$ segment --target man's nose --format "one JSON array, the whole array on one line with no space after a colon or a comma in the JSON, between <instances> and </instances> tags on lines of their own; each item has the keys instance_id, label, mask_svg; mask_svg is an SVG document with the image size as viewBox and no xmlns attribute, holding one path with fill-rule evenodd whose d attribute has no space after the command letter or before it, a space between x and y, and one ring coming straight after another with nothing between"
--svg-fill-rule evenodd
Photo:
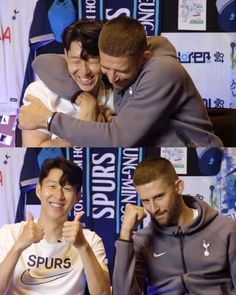
<instances>
[{"instance_id":1,"label":"man's nose","mask_svg":"<svg viewBox=\"0 0 236 295\"><path fill-rule=\"evenodd\" d=\"M107 72L107 76L111 84L113 84L117 81L118 77L117 76L116 71L112 70L108 70Z\"/></svg>"},{"instance_id":2,"label":"man's nose","mask_svg":"<svg viewBox=\"0 0 236 295\"><path fill-rule=\"evenodd\" d=\"M80 71L82 75L87 75L90 71L90 69L87 62L84 60L83 60L81 64L81 66Z\"/></svg>"},{"instance_id":3,"label":"man's nose","mask_svg":"<svg viewBox=\"0 0 236 295\"><path fill-rule=\"evenodd\" d=\"M160 210L160 208L158 204L154 201L153 200L150 204L150 209L152 214L154 214Z\"/></svg>"},{"instance_id":4,"label":"man's nose","mask_svg":"<svg viewBox=\"0 0 236 295\"><path fill-rule=\"evenodd\" d=\"M60 200L61 200L65 198L65 196L64 192L63 187L59 187L57 190L56 197Z\"/></svg>"}]
</instances>

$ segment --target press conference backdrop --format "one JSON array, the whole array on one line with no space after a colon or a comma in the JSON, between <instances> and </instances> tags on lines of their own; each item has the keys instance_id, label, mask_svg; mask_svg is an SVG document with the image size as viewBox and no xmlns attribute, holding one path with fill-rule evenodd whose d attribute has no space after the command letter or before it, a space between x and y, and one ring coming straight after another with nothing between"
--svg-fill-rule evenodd
<instances>
[{"instance_id":1,"label":"press conference backdrop","mask_svg":"<svg viewBox=\"0 0 236 295\"><path fill-rule=\"evenodd\" d=\"M75 214L81 210L86 211L82 221L84 226L97 232L103 239L108 256L110 271L112 272L115 249L114 242L118 236L124 212L125 205L129 203L140 205L140 201L132 184L132 177L137 164L144 158L155 155L160 155L171 160L181 178L185 181L185 189L184 193L193 195L207 202L221 213L236 220L236 148L226 148L222 150L217 148L199 148L195 149L179 148L81 148L62 149L58 148L28 149L16 148L8 149L0 148L0 225L25 219L25 211L31 211L36 218L39 214L40 208L39 201L35 195L34 188L38 180L39 167L46 158L62 156L75 162L83 168L83 196L81 202L75 205L68 218L73 219ZM144 222L144 226L148 221L148 217Z\"/></svg>"}]
</instances>

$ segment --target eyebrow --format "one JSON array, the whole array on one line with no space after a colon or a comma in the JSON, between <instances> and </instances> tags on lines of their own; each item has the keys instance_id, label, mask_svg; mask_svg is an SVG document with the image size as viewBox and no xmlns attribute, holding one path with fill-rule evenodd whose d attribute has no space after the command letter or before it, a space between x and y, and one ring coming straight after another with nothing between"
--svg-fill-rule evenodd
<instances>
[{"instance_id":1,"label":"eyebrow","mask_svg":"<svg viewBox=\"0 0 236 295\"><path fill-rule=\"evenodd\" d=\"M80 56L70 55L69 57L72 59L81 59L81 57Z\"/></svg>"},{"instance_id":2,"label":"eyebrow","mask_svg":"<svg viewBox=\"0 0 236 295\"><path fill-rule=\"evenodd\" d=\"M101 63L100 66L106 69L110 70L112 69L103 65Z\"/></svg>"},{"instance_id":3,"label":"eyebrow","mask_svg":"<svg viewBox=\"0 0 236 295\"><path fill-rule=\"evenodd\" d=\"M106 69L109 70L113 70L119 72L126 73L129 69L130 68L122 69L124 70L120 69L110 68L105 66L101 64L100 65L101 67Z\"/></svg>"},{"instance_id":4,"label":"eyebrow","mask_svg":"<svg viewBox=\"0 0 236 295\"><path fill-rule=\"evenodd\" d=\"M159 193L158 193L151 197L151 199L155 199L154 198L162 196L164 193L165 192L161 192ZM142 199L141 200L141 201L150 200L150 198L144 198Z\"/></svg>"},{"instance_id":5,"label":"eyebrow","mask_svg":"<svg viewBox=\"0 0 236 295\"><path fill-rule=\"evenodd\" d=\"M52 183L57 183L59 182L54 180L48 179L46 181L48 184L49 182Z\"/></svg>"}]
</instances>

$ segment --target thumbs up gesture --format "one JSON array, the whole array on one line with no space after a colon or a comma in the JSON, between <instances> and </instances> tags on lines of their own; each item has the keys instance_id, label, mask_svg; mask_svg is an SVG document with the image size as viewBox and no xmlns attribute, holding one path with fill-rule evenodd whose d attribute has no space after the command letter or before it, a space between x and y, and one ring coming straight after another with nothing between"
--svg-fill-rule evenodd
<instances>
[{"instance_id":1,"label":"thumbs up gesture","mask_svg":"<svg viewBox=\"0 0 236 295\"><path fill-rule=\"evenodd\" d=\"M35 222L34 223L34 218L32 214L33 213L28 212L28 215L27 222L24 227L22 232L17 242L20 248L23 250L29 247L33 243L37 243L43 239L44 235L44 231L43 226Z\"/></svg>"},{"instance_id":2,"label":"thumbs up gesture","mask_svg":"<svg viewBox=\"0 0 236 295\"><path fill-rule=\"evenodd\" d=\"M84 211L81 211L75 216L74 221L66 221L64 224L62 231L62 237L67 241L74 245L74 246L78 248L85 244L86 242L86 240L83 233L83 228L81 223L80 222L81 217L84 215Z\"/></svg>"}]
</instances>

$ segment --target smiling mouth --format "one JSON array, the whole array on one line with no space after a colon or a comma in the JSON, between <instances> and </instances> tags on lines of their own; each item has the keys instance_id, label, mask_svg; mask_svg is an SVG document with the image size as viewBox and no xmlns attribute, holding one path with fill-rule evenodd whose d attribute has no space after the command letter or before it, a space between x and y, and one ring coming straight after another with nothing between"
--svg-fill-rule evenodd
<instances>
[{"instance_id":1,"label":"smiling mouth","mask_svg":"<svg viewBox=\"0 0 236 295\"><path fill-rule=\"evenodd\" d=\"M64 204L60 203L50 202L50 205L54 208L60 208L64 207Z\"/></svg>"},{"instance_id":2,"label":"smiling mouth","mask_svg":"<svg viewBox=\"0 0 236 295\"><path fill-rule=\"evenodd\" d=\"M89 85L93 82L94 78L94 76L90 77L82 77L80 76L78 77L80 81L83 85Z\"/></svg>"}]
</instances>

